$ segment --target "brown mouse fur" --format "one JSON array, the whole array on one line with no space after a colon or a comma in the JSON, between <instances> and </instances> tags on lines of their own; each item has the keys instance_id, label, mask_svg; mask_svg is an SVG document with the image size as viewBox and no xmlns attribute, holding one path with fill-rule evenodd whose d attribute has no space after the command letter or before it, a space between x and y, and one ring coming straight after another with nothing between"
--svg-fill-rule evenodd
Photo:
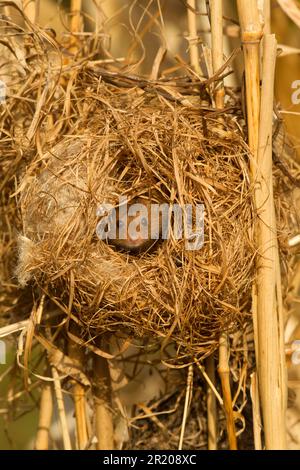
<instances>
[{"instance_id":1,"label":"brown mouse fur","mask_svg":"<svg viewBox=\"0 0 300 470\"><path fill-rule=\"evenodd\" d=\"M151 209L151 203L153 202L151 199L135 198L127 205L127 221L122 215L120 207L116 208L116 232L115 236L108 234L107 240L109 244L114 246L119 249L134 254L139 254L143 252L150 251L156 244L161 235L161 224L160 215L158 221L152 220ZM151 238L151 226L152 222L159 223L158 238L156 239ZM132 215L130 213L130 208L135 204L141 204L145 207L145 211L138 211ZM125 234L125 239L122 235L122 229ZM134 230L134 229L136 229L136 234Z\"/></svg>"}]
</instances>

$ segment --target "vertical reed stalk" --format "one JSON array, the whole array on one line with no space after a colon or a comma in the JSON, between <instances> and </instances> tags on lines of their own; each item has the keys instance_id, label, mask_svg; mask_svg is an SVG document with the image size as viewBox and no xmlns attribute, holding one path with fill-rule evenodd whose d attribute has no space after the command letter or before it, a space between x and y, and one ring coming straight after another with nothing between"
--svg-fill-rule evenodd
<instances>
[{"instance_id":1,"label":"vertical reed stalk","mask_svg":"<svg viewBox=\"0 0 300 470\"><path fill-rule=\"evenodd\" d=\"M253 300L254 309L253 313L254 319L256 360L258 373L258 383L263 420L266 448L270 450L275 449L284 449L286 445L285 426L286 386L285 366L283 362L284 353L283 346L283 329L281 287L276 222L273 194L272 167L272 126L274 91L274 81L277 44L274 35L265 35L263 54L262 92L260 102L260 40L262 36L262 27L259 20L258 0L238 0L238 7L244 46L247 108L249 143L253 156L251 165L252 177L255 187L255 204L258 215L258 222L256 228L256 239L259 255L257 266L256 293ZM269 11L266 3L265 12Z\"/></svg>"},{"instance_id":2,"label":"vertical reed stalk","mask_svg":"<svg viewBox=\"0 0 300 470\"><path fill-rule=\"evenodd\" d=\"M71 14L70 29L72 33L76 33L82 31L83 24L81 14L82 4L82 0L71 0L71 4L70 9ZM71 36L70 45L71 46L70 51L74 54L76 54L78 50L79 38L76 36Z\"/></svg>"},{"instance_id":3,"label":"vertical reed stalk","mask_svg":"<svg viewBox=\"0 0 300 470\"><path fill-rule=\"evenodd\" d=\"M75 411L76 428L77 444L78 449L81 450L85 449L88 441L87 425L86 406L86 396L85 389L79 382L73 381L72 391L74 403ZM72 359L75 364L77 364L78 368L81 369L84 362L84 356L82 350L78 346L70 340L68 345L69 355Z\"/></svg>"},{"instance_id":4,"label":"vertical reed stalk","mask_svg":"<svg viewBox=\"0 0 300 470\"><path fill-rule=\"evenodd\" d=\"M237 449L237 444L234 419L232 405L232 399L230 383L229 354L230 356L228 338L225 333L220 336L219 355L219 373L221 381L223 395L224 409L226 420L229 446L232 451ZM223 63L223 7L222 0L210 0L210 13L211 21L212 43L212 53L213 73L215 73L222 67ZM224 108L224 99L225 95L223 81L217 87L215 94L215 99L216 107L220 109ZM216 440L209 436L211 439L210 445L216 446ZM214 432L217 430L212 427L212 431ZM215 423L211 423L211 426L215 426Z\"/></svg>"},{"instance_id":5,"label":"vertical reed stalk","mask_svg":"<svg viewBox=\"0 0 300 470\"><path fill-rule=\"evenodd\" d=\"M263 8L264 26L264 34L270 34L271 32L271 0L263 0Z\"/></svg>"},{"instance_id":6,"label":"vertical reed stalk","mask_svg":"<svg viewBox=\"0 0 300 470\"><path fill-rule=\"evenodd\" d=\"M257 283L258 303L258 339L259 343L258 372L266 446L267 450L285 449L286 445L285 419L286 401L286 376L284 362L282 307L279 262L276 221L273 194L272 163L272 133L275 69L277 49L277 43L274 35L265 35L263 53L262 93L258 156L257 165L255 196L258 213L257 242L259 250Z\"/></svg>"},{"instance_id":7,"label":"vertical reed stalk","mask_svg":"<svg viewBox=\"0 0 300 470\"><path fill-rule=\"evenodd\" d=\"M237 444L233 412L231 391L230 384L229 354L228 339L226 333L223 333L220 338L219 355L219 363L218 370L222 386L223 396L224 409L226 420L227 432L230 450L237 450Z\"/></svg>"},{"instance_id":8,"label":"vertical reed stalk","mask_svg":"<svg viewBox=\"0 0 300 470\"><path fill-rule=\"evenodd\" d=\"M223 41L223 0L210 0L211 26L212 52L212 56L213 72L215 73L222 67L223 63L223 48L224 50ZM220 109L224 108L224 97L225 95L223 82L220 82L217 86L215 94L215 99L216 107Z\"/></svg>"},{"instance_id":9,"label":"vertical reed stalk","mask_svg":"<svg viewBox=\"0 0 300 470\"><path fill-rule=\"evenodd\" d=\"M262 446L261 433L262 428L260 408L259 392L258 388L257 373L253 372L251 375L251 382L250 391L252 403L252 408L253 428L254 442L255 450L262 450Z\"/></svg>"},{"instance_id":10,"label":"vertical reed stalk","mask_svg":"<svg viewBox=\"0 0 300 470\"><path fill-rule=\"evenodd\" d=\"M190 63L193 68L198 75L202 75L199 59L198 37L196 15L193 10L196 10L196 0L187 0L187 5L191 8L187 8L187 16L188 24L189 38L188 36L189 45Z\"/></svg>"},{"instance_id":11,"label":"vertical reed stalk","mask_svg":"<svg viewBox=\"0 0 300 470\"><path fill-rule=\"evenodd\" d=\"M48 450L49 446L49 432L52 418L53 408L52 393L50 384L45 384L42 389L40 407L38 428L35 445L35 450Z\"/></svg>"},{"instance_id":12,"label":"vertical reed stalk","mask_svg":"<svg viewBox=\"0 0 300 470\"><path fill-rule=\"evenodd\" d=\"M81 8L82 10L82 0L71 0L71 9L70 7L71 13L71 22L70 27L72 32L77 32L81 31L82 27Z\"/></svg>"},{"instance_id":13,"label":"vertical reed stalk","mask_svg":"<svg viewBox=\"0 0 300 470\"><path fill-rule=\"evenodd\" d=\"M216 397L211 387L207 383L207 417L208 439L208 450L217 450L217 414ZM215 361L212 355L206 359L206 366L207 374L212 383L215 385Z\"/></svg>"},{"instance_id":14,"label":"vertical reed stalk","mask_svg":"<svg viewBox=\"0 0 300 470\"><path fill-rule=\"evenodd\" d=\"M249 146L254 158L251 162L251 166L252 174L255 174L255 161L257 157L259 129L260 103L260 42L263 34L262 27L259 18L259 13L257 5L257 0L237 0L238 9L242 33L242 38L244 54L245 68L246 96Z\"/></svg>"},{"instance_id":15,"label":"vertical reed stalk","mask_svg":"<svg viewBox=\"0 0 300 470\"><path fill-rule=\"evenodd\" d=\"M95 388L94 392L95 406L96 435L97 439L97 450L114 450L114 433L112 415L110 408L111 404L111 385L109 369L107 360L98 356L94 358L94 384Z\"/></svg>"}]
</instances>

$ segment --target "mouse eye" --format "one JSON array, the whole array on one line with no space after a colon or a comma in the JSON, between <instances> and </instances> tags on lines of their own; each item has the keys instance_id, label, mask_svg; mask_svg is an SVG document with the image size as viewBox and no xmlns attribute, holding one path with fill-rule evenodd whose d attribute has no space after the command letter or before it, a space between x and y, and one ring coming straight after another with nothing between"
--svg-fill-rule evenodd
<instances>
[{"instance_id":1,"label":"mouse eye","mask_svg":"<svg viewBox=\"0 0 300 470\"><path fill-rule=\"evenodd\" d=\"M141 225L145 227L148 226L148 221L146 217L142 217L141 221Z\"/></svg>"}]
</instances>

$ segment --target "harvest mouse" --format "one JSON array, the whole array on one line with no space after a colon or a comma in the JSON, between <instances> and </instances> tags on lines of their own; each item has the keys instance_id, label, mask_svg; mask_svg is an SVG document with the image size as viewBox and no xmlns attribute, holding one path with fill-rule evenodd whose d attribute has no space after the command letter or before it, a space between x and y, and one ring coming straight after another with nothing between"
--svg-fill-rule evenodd
<instances>
[{"instance_id":1,"label":"harvest mouse","mask_svg":"<svg viewBox=\"0 0 300 470\"><path fill-rule=\"evenodd\" d=\"M161 237L161 215L154 210L151 210L152 203L151 199L135 198L125 207L120 206L115 209L115 224L111 224L114 230L110 230L107 235L107 242L121 250L135 254L139 254L145 251L151 250Z\"/></svg>"}]
</instances>

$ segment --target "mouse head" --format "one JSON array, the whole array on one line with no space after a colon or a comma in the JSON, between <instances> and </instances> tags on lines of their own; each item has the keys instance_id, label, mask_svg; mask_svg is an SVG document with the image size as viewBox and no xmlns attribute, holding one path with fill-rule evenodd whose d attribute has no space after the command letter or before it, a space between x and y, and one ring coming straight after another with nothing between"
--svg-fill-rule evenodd
<instances>
[{"instance_id":1,"label":"mouse head","mask_svg":"<svg viewBox=\"0 0 300 470\"><path fill-rule=\"evenodd\" d=\"M159 223L151 217L151 201L143 198L135 198L128 204L120 205L114 212L115 221L112 220L111 229L108 234L108 243L127 251L137 252L144 251L156 242L159 237L159 232L160 230Z\"/></svg>"}]
</instances>

